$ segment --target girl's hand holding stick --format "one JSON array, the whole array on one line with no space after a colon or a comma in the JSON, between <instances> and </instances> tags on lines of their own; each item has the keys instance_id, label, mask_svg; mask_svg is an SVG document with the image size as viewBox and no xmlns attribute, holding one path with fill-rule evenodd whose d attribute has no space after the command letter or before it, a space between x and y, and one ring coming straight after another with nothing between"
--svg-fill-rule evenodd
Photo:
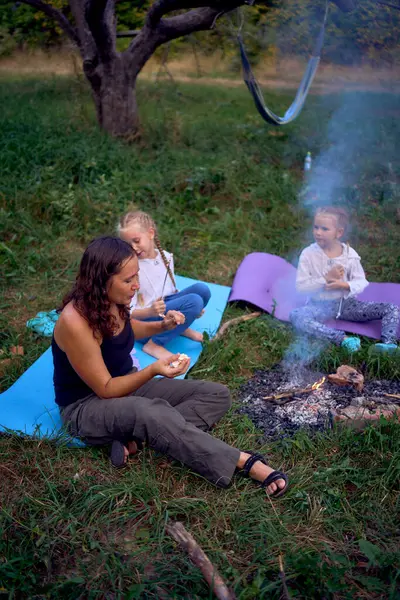
<instances>
[{"instance_id":1,"label":"girl's hand holding stick","mask_svg":"<svg viewBox=\"0 0 400 600\"><path fill-rule=\"evenodd\" d=\"M178 325L182 325L185 321L185 315L178 311L170 310L163 317L163 329L168 330L174 329Z\"/></svg>"},{"instance_id":2,"label":"girl's hand holding stick","mask_svg":"<svg viewBox=\"0 0 400 600\"><path fill-rule=\"evenodd\" d=\"M158 316L165 319L165 315L166 305L163 299L161 297L154 301L152 305L152 310L153 316Z\"/></svg>"},{"instance_id":3,"label":"girl's hand holding stick","mask_svg":"<svg viewBox=\"0 0 400 600\"><path fill-rule=\"evenodd\" d=\"M342 279L344 275L344 267L340 265L338 265L330 269L330 270L325 276L327 283L330 283L334 281Z\"/></svg>"},{"instance_id":4,"label":"girl's hand holding stick","mask_svg":"<svg viewBox=\"0 0 400 600\"><path fill-rule=\"evenodd\" d=\"M165 305L163 297L164 295L164 291L167 279L169 272L169 268L171 261L171 259L170 259L167 266L166 267L166 271L163 284L160 298L156 300L156 303L160 303L160 302L164 304L164 308L157 313L161 318L165 318Z\"/></svg>"}]
</instances>

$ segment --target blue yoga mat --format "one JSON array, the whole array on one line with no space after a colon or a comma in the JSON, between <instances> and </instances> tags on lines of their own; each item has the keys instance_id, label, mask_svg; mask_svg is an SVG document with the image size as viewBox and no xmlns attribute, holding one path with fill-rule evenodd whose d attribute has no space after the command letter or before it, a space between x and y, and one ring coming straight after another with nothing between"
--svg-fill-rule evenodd
<instances>
[{"instance_id":1,"label":"blue yoga mat","mask_svg":"<svg viewBox=\"0 0 400 600\"><path fill-rule=\"evenodd\" d=\"M53 384L53 365L51 349L50 347L10 388L0 395L0 432L14 431L20 434L38 438L62 439L74 446L84 446L79 440L69 438L62 428L58 407L55 403ZM212 284L208 284L211 291L211 298L203 316L192 324L192 328L201 331L206 331L211 338L218 329L230 292L229 287ZM199 358L202 348L201 344L180 336L167 345L167 349L174 353L185 353L191 357L191 368ZM136 354L142 369L156 360L142 351L142 343L135 344ZM176 276L177 287L181 290L195 283L197 280Z\"/></svg>"}]
</instances>

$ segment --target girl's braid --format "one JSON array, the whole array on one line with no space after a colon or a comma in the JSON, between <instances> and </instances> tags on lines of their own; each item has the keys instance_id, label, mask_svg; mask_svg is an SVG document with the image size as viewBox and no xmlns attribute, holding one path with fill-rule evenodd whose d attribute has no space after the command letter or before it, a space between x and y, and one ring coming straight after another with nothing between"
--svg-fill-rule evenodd
<instances>
[{"instance_id":1,"label":"girl's braid","mask_svg":"<svg viewBox=\"0 0 400 600\"><path fill-rule=\"evenodd\" d=\"M156 246L159 251L169 276L176 291L177 291L175 279L173 275L172 271L170 267L170 263L167 259L164 251L161 245L158 235L157 231L155 228L155 232L154 241Z\"/></svg>"}]
</instances>

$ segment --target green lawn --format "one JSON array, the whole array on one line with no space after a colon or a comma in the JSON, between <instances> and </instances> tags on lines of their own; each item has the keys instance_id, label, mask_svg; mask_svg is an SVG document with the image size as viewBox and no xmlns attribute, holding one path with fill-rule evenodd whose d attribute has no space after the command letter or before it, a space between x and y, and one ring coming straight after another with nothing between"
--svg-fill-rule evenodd
<instances>
[{"instance_id":1,"label":"green lawn","mask_svg":"<svg viewBox=\"0 0 400 600\"><path fill-rule=\"evenodd\" d=\"M240 600L282 597L278 559L282 556L291 597L323 599L398 598L400 582L400 425L383 422L362 432L338 430L312 438L303 434L262 447L276 466L288 470L292 482L289 494L272 505L252 483L237 479L230 490L219 491L183 467L147 450L134 458L124 473L111 472L104 449L74 450L12 437L0 439L0 596L12 598L211 598L201 574L163 531L167 518L181 519L210 556ZM6 368L1 385L4 391L49 346L49 340L36 339L25 327L26 320L38 311L54 308L73 281L83 248L93 236L113 231L118 217L132 203L152 213L159 225L162 244L175 253L178 273L230 286L241 259L252 250L272 252L293 260L309 239L309 216L298 202L304 154L330 148L328 119L343 104L343 96L311 97L297 122L279 131L263 124L244 89L182 85L177 90L166 83L159 86L141 83L138 90L143 122L141 138L132 146L109 138L97 130L91 100L83 81L59 78L41 80L0 77L0 201L2 289L0 327L0 346L6 358L12 344L24 345L25 355ZM351 161L342 161L348 183L338 193L353 215L352 244L362 256L368 278L377 281L400 281L398 142L400 138L399 98L389 94L362 93L344 98L351 108L342 118L344 148L353 148ZM292 338L291 328L267 316L232 329L220 342L206 343L203 355L189 376L225 382L233 392L257 369L279 362ZM259 448L259 435L250 422L232 410L214 433L240 448ZM362 351L351 364L366 362L367 375L400 379L399 360L375 358L366 339ZM329 370L344 357L334 348L319 360L319 366ZM282 114L291 100L286 95L266 94L273 108ZM223 319L242 314L244 307L229 307Z\"/></svg>"}]
</instances>

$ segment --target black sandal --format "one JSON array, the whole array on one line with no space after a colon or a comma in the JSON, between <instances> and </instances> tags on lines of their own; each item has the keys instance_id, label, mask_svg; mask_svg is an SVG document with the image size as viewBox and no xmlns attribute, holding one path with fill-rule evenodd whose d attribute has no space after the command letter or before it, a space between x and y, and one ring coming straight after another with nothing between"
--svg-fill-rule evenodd
<instances>
[{"instance_id":1,"label":"black sandal","mask_svg":"<svg viewBox=\"0 0 400 600\"><path fill-rule=\"evenodd\" d=\"M123 468L127 466L128 462L129 455L125 457L125 451L128 447L129 442L125 444L118 440L114 440L111 445L110 458L112 466L117 469ZM134 437L131 441L135 442L137 447L137 451L143 450L143 442Z\"/></svg>"},{"instance_id":2,"label":"black sandal","mask_svg":"<svg viewBox=\"0 0 400 600\"><path fill-rule=\"evenodd\" d=\"M269 497L274 498L278 498L282 496L287 490L288 486L288 479L287 475L280 471L274 471L269 474L263 482L260 482L260 487L263 489L267 488L270 485L280 479L283 479L285 482L285 487L280 489L279 487L273 494L269 494ZM268 464L265 459L261 454L255 453L249 451L245 453L252 454L246 461L241 471L244 477L250 477L250 472L255 463L259 461L268 466Z\"/></svg>"},{"instance_id":3,"label":"black sandal","mask_svg":"<svg viewBox=\"0 0 400 600\"><path fill-rule=\"evenodd\" d=\"M125 447L123 443L118 440L114 440L111 445L110 458L112 466L117 469L123 468L127 466L127 457L125 457Z\"/></svg>"}]
</instances>

